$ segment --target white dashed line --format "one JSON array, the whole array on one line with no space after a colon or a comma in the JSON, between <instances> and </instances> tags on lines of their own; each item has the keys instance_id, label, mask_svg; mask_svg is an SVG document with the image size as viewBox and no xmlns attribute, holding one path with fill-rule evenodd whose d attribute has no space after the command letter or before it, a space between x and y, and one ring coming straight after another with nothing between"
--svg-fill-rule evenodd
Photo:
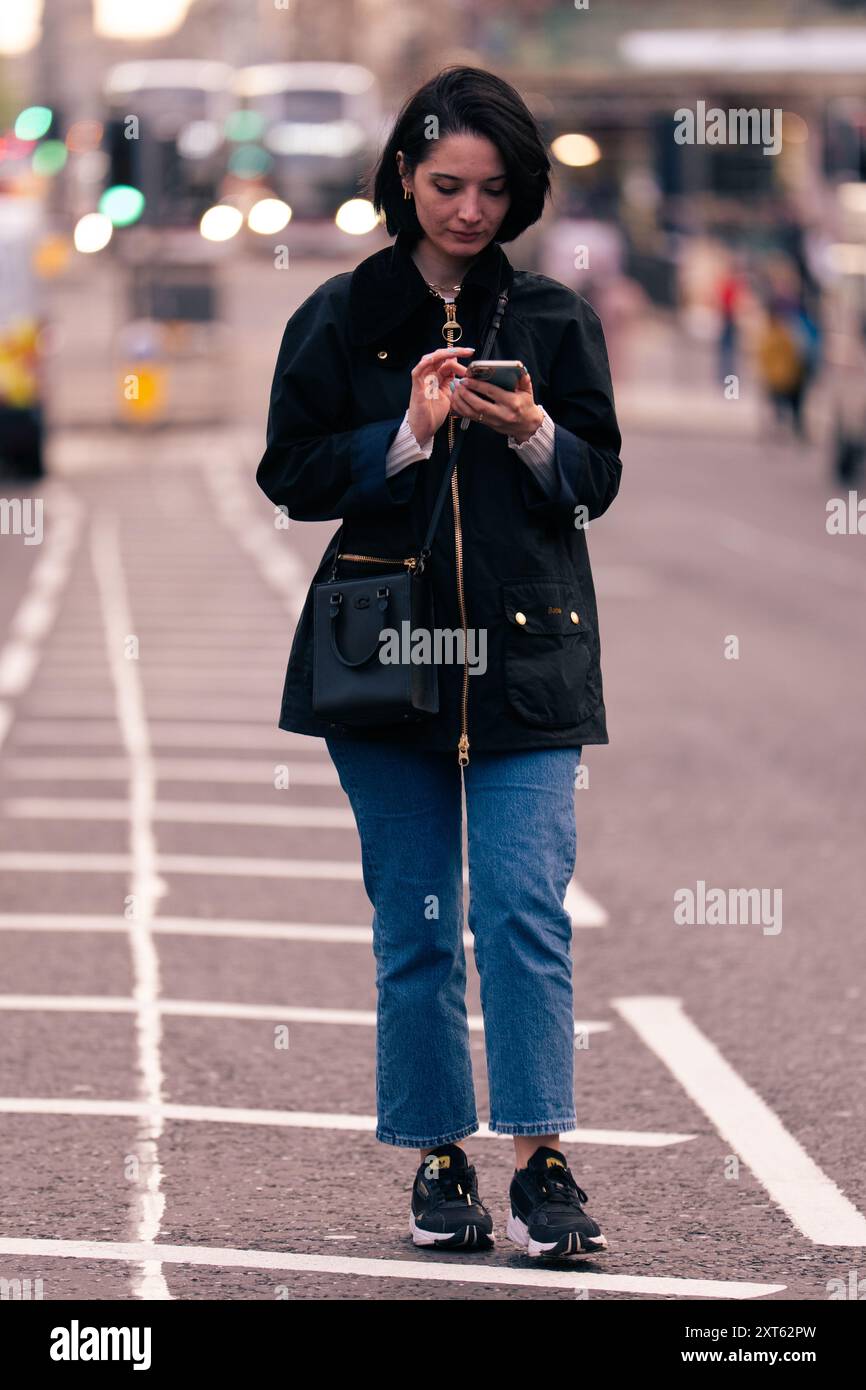
<instances>
[{"instance_id":1,"label":"white dashed line","mask_svg":"<svg viewBox=\"0 0 866 1390\"><path fill-rule=\"evenodd\" d=\"M464 1261L393 1260L214 1247L29 1238L0 1239L0 1254L5 1256L111 1260L130 1263L157 1260L163 1263L222 1269L254 1269L303 1274L343 1275L406 1280L624 1293L648 1297L673 1297L745 1300L783 1291L786 1285L750 1281L695 1279L655 1276L619 1275L547 1270L517 1269L501 1265L469 1265Z\"/></svg>"},{"instance_id":2,"label":"white dashed line","mask_svg":"<svg viewBox=\"0 0 866 1390\"><path fill-rule=\"evenodd\" d=\"M285 769L289 788L296 784L339 786L337 770L330 761L303 762L278 759L273 761L156 758L154 766L158 781L173 781L247 783L273 788L276 768ZM9 757L4 764L5 779L38 780L126 780L129 772L127 760L123 757L98 756L83 758L59 755L51 758Z\"/></svg>"},{"instance_id":3,"label":"white dashed line","mask_svg":"<svg viewBox=\"0 0 866 1390\"><path fill-rule=\"evenodd\" d=\"M680 999L652 996L616 998L613 1004L651 1050L663 1061L684 1089L802 1234L817 1244L866 1247L866 1218L812 1159L756 1091L744 1081L713 1044L683 1011Z\"/></svg>"},{"instance_id":4,"label":"white dashed line","mask_svg":"<svg viewBox=\"0 0 866 1390\"><path fill-rule=\"evenodd\" d=\"M171 802L154 803L153 816L156 821L175 823L268 826L283 828L326 828L355 830L355 820L350 808L305 806L275 807L235 803ZM64 820L125 821L128 817L128 806L124 801L103 799L21 798L3 802L0 813L11 817Z\"/></svg>"},{"instance_id":5,"label":"white dashed line","mask_svg":"<svg viewBox=\"0 0 866 1390\"><path fill-rule=\"evenodd\" d=\"M156 1002L155 1007L161 1015L209 1018L376 1027L376 1010L341 1009L281 1004L249 1004L230 1001L162 999ZM93 996L8 994L0 996L0 1011L37 1011L103 1013L135 1013L139 1006L137 999L126 996L97 995ZM574 1033L596 1034L610 1031L612 1025L605 1021L574 1019ZM469 1031L484 1033L483 1015L468 1014Z\"/></svg>"},{"instance_id":6,"label":"white dashed line","mask_svg":"<svg viewBox=\"0 0 866 1390\"><path fill-rule=\"evenodd\" d=\"M193 1122L374 1133L377 1127L377 1116L338 1112L314 1112L168 1103L154 1107L145 1101L71 1099L60 1097L0 1097L0 1113L118 1117L136 1117ZM560 1133L563 1141L593 1145L657 1148L692 1141L694 1134L582 1128ZM473 1137L510 1140L512 1136L491 1132L486 1122L481 1122Z\"/></svg>"},{"instance_id":7,"label":"white dashed line","mask_svg":"<svg viewBox=\"0 0 866 1390\"><path fill-rule=\"evenodd\" d=\"M135 1144L138 1161L134 1223L136 1238L147 1243L157 1238L165 1205L158 1145L163 1128L158 1111L162 1098L164 1079L160 1055L159 958L149 927L159 898L166 889L158 874L152 817L155 794L155 777L142 692L137 674L138 663L124 658L124 641L135 629L128 602L116 517L99 512L94 520L91 533L92 562L105 630L106 651L116 698L120 736L130 759L129 806L131 853L124 857L131 874L129 936L133 967L139 1080L141 1107ZM147 1299L166 1299L171 1297L158 1260L144 1261L134 1281L134 1296Z\"/></svg>"}]
</instances>

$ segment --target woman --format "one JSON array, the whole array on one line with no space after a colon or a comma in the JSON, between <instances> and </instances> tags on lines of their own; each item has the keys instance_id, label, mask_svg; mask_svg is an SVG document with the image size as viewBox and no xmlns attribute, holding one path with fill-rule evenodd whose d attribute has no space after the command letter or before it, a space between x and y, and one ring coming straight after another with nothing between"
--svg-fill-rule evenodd
<instances>
[{"instance_id":1,"label":"woman","mask_svg":"<svg viewBox=\"0 0 866 1390\"><path fill-rule=\"evenodd\" d=\"M321 285L290 318L279 349L258 483L269 498L298 520L343 520L312 581L328 576L336 553L339 579L395 567L421 545L460 416L471 419L428 561L437 623L466 637L463 663L439 667L439 712L415 724L346 727L315 716L312 707L312 585L296 630L283 691L279 727L324 738L356 817L377 962L377 1139L421 1151L411 1197L410 1226L415 1244L476 1250L492 1246L494 1229L462 1141L478 1129L464 992L461 793L465 788L471 892L468 917L480 977L492 1131L514 1135L515 1160L507 1235L530 1254L584 1255L607 1247L559 1146L559 1134L575 1127L571 920L563 905L576 854L574 783L584 744L607 743L597 616L585 529L616 497L622 470L604 335L595 312L576 293L546 276L514 270L500 247L540 218L550 187L548 158L535 121L514 88L485 70L455 65L442 71L406 101L372 178L372 198L396 242ZM516 392L467 378L466 362L483 342L501 292L509 296L492 355L524 363ZM469 664L473 633L486 658Z\"/></svg>"}]
</instances>

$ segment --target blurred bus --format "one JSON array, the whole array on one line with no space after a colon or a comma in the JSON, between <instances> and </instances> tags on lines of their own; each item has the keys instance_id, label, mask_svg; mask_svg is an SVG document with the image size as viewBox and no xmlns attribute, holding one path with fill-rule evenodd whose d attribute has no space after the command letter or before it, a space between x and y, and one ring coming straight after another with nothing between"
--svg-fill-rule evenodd
<instances>
[{"instance_id":1,"label":"blurred bus","mask_svg":"<svg viewBox=\"0 0 866 1390\"><path fill-rule=\"evenodd\" d=\"M255 65L237 70L233 85L238 107L236 114L239 137L245 136L250 161L258 151L261 185L291 207L293 244L298 245L306 229L312 246L324 250L333 238L336 214L345 203L359 197L359 182L376 152L383 131L382 91L374 72L357 64L333 62L293 62ZM243 149L240 142L231 161L234 168Z\"/></svg>"},{"instance_id":2,"label":"blurred bus","mask_svg":"<svg viewBox=\"0 0 866 1390\"><path fill-rule=\"evenodd\" d=\"M228 149L225 126L232 107L231 85L233 70L228 64L214 61L165 59L124 62L109 69L102 88L106 111L104 147L109 157L106 187L132 188L144 196L143 210L134 220L145 225L182 228L197 225L203 213L221 197L227 169Z\"/></svg>"}]
</instances>

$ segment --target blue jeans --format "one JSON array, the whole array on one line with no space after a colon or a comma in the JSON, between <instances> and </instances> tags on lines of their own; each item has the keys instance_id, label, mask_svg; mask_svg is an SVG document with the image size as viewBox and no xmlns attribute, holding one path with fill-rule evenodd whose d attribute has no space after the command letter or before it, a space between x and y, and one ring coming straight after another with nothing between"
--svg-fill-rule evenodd
<instances>
[{"instance_id":1,"label":"blue jeans","mask_svg":"<svg viewBox=\"0 0 866 1390\"><path fill-rule=\"evenodd\" d=\"M473 754L462 771L453 752L417 750L384 742L328 738L327 747L354 812L361 845L364 885L374 909L372 926L377 988L377 1140L402 1147L429 1147L466 1137L478 1128L465 1000L466 964L463 943L462 810L461 771L465 786L470 885L468 920L480 982L490 1100L490 1131L526 1135L557 1133L576 1128L573 1087L574 1027L570 917L562 905L576 859L574 785L581 747Z\"/></svg>"}]
</instances>

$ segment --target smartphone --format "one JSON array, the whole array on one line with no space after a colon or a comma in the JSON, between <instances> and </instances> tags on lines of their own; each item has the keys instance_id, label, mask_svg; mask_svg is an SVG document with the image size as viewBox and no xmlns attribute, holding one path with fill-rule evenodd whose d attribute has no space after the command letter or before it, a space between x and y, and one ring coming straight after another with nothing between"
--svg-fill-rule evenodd
<instances>
[{"instance_id":1,"label":"smartphone","mask_svg":"<svg viewBox=\"0 0 866 1390\"><path fill-rule=\"evenodd\" d=\"M519 380L524 370L524 366L522 362L515 360L478 360L467 363L467 376L480 378L504 389L512 391L516 389Z\"/></svg>"}]
</instances>

